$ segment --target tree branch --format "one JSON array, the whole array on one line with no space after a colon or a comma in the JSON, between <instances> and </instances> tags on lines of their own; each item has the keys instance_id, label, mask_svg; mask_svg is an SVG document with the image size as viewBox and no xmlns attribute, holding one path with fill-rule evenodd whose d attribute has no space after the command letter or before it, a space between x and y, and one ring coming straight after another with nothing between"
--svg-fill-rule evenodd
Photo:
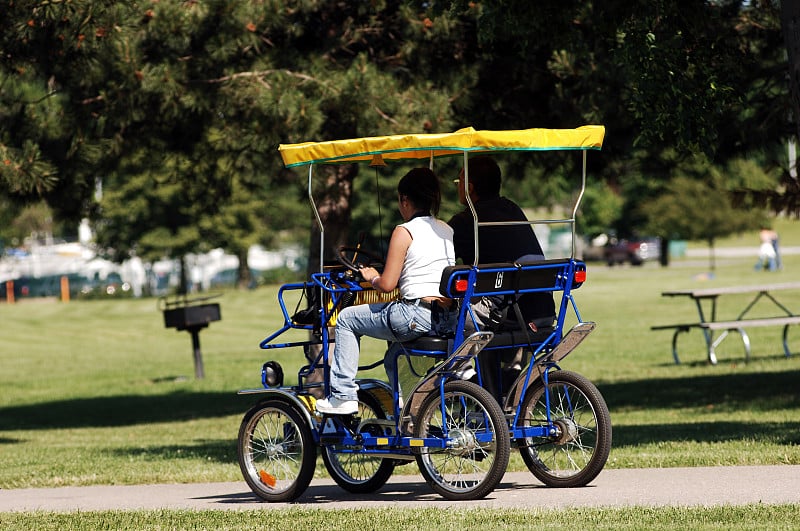
<instances>
[{"instance_id":1,"label":"tree branch","mask_svg":"<svg viewBox=\"0 0 800 531\"><path fill-rule=\"evenodd\" d=\"M308 75L288 70L277 70L271 69L269 70L245 72L240 72L226 76L205 80L204 83L215 84L222 83L241 78L260 78L281 72L289 76L307 81L311 81L322 85L326 84Z\"/></svg>"},{"instance_id":2,"label":"tree branch","mask_svg":"<svg viewBox=\"0 0 800 531\"><path fill-rule=\"evenodd\" d=\"M384 119L395 125L399 125L399 122L385 113L379 108L377 106L373 106L374 110Z\"/></svg>"}]
</instances>

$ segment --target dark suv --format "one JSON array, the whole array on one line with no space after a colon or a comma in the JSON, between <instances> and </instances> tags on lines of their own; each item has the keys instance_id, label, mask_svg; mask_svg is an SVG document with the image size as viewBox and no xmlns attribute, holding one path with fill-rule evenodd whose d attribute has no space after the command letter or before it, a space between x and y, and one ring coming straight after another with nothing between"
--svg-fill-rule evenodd
<instances>
[{"instance_id":1,"label":"dark suv","mask_svg":"<svg viewBox=\"0 0 800 531\"><path fill-rule=\"evenodd\" d=\"M623 239L611 244L607 245L604 250L604 258L608 265L611 266L628 262L632 265L637 266L641 265L646 261L658 261L660 258L660 251L661 243L660 238L642 238L638 239Z\"/></svg>"}]
</instances>

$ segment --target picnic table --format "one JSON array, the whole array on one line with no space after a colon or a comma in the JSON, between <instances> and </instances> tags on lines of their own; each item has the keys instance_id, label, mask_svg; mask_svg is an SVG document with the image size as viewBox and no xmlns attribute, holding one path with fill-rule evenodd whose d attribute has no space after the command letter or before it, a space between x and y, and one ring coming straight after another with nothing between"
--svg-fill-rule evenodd
<instances>
[{"instance_id":1,"label":"picnic table","mask_svg":"<svg viewBox=\"0 0 800 531\"><path fill-rule=\"evenodd\" d=\"M699 319L693 322L677 324L652 326L651 330L675 329L672 339L672 352L675 363L680 364L677 348L678 335L697 327L703 332L707 348L707 358L712 365L717 363L715 348L733 331L738 332L744 344L746 362L750 358L751 348L750 339L745 329L754 327L783 326L783 344L785 356L789 358L791 354L787 341L788 330L791 325L800 324L800 317L778 301L774 293L780 291L800 291L800 281L773 284L664 291L661 295L665 297L686 297L694 301ZM717 302L722 295L753 294L743 310L733 320L717 320ZM779 311L779 315L767 317L751 317L750 312L761 299L769 300ZM713 334L717 331L723 332L715 339Z\"/></svg>"}]
</instances>

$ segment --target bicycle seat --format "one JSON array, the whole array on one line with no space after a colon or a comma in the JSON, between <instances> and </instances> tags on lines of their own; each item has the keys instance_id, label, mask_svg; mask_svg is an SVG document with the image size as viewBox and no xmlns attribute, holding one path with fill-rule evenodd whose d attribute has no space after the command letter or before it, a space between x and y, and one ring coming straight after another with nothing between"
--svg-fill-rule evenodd
<instances>
[{"instance_id":1,"label":"bicycle seat","mask_svg":"<svg viewBox=\"0 0 800 531\"><path fill-rule=\"evenodd\" d=\"M421 336L421 337L402 343L407 350L416 351L436 351L434 353L448 353L448 343L453 339L437 336Z\"/></svg>"}]
</instances>

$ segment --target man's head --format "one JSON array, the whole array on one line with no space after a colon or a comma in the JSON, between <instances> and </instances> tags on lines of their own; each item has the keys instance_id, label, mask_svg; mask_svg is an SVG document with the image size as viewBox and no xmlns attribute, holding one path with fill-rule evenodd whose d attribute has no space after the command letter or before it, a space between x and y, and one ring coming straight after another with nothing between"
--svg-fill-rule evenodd
<instances>
[{"instance_id":1,"label":"man's head","mask_svg":"<svg viewBox=\"0 0 800 531\"><path fill-rule=\"evenodd\" d=\"M469 184L469 194L473 203L479 200L483 200L495 198L500 195L501 179L501 171L494 159L488 156L482 155L470 158L468 162ZM466 204L464 184L464 171L463 168L459 174L459 199L462 204Z\"/></svg>"}]
</instances>

